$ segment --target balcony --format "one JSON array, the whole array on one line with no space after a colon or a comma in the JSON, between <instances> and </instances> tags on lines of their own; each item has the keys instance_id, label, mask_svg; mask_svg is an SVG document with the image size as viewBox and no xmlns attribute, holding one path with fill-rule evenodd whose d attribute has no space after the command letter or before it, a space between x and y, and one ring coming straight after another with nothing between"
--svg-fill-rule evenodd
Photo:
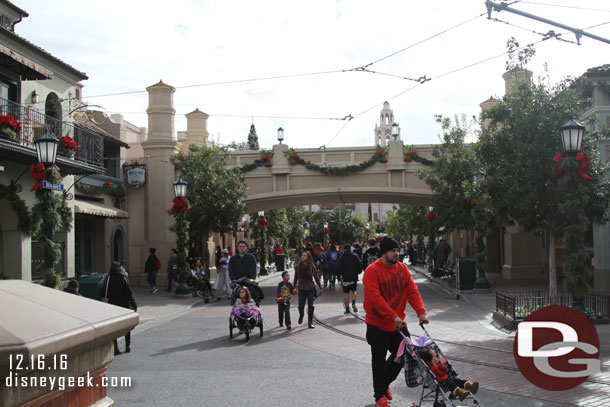
<instances>
[{"instance_id":1,"label":"balcony","mask_svg":"<svg viewBox=\"0 0 610 407\"><path fill-rule=\"evenodd\" d=\"M36 110L5 99L0 98L0 114L13 116L17 121L21 122L22 128L21 132L15 140L0 138L0 159L29 164L37 162L34 141L47 131L57 137L68 136L72 137L78 145L78 151L73 159L58 153L56 162L61 169L63 174L104 174L106 171L104 167L104 137L87 129L43 114Z\"/></svg>"}]
</instances>

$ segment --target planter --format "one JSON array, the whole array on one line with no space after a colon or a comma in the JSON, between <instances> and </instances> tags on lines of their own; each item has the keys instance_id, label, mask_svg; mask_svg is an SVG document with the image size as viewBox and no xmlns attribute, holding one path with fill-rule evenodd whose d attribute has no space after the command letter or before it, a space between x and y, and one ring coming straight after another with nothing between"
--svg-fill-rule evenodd
<instances>
[{"instance_id":1,"label":"planter","mask_svg":"<svg viewBox=\"0 0 610 407\"><path fill-rule=\"evenodd\" d=\"M405 162L412 162L412 158L409 156L405 156L404 159Z\"/></svg>"},{"instance_id":2,"label":"planter","mask_svg":"<svg viewBox=\"0 0 610 407\"><path fill-rule=\"evenodd\" d=\"M265 167L269 167L268 168L272 166L272 165L271 161L268 161L264 163Z\"/></svg>"},{"instance_id":3,"label":"planter","mask_svg":"<svg viewBox=\"0 0 610 407\"><path fill-rule=\"evenodd\" d=\"M59 154L71 159L74 159L76 152L75 150L71 149L60 148L58 152L59 152Z\"/></svg>"},{"instance_id":4,"label":"planter","mask_svg":"<svg viewBox=\"0 0 610 407\"><path fill-rule=\"evenodd\" d=\"M386 163L388 162L387 157L386 159L384 155L383 158L382 156L379 160L380 163Z\"/></svg>"},{"instance_id":5,"label":"planter","mask_svg":"<svg viewBox=\"0 0 610 407\"><path fill-rule=\"evenodd\" d=\"M292 165L296 165L297 162L296 161L291 159L290 161L289 159L289 164Z\"/></svg>"},{"instance_id":6,"label":"planter","mask_svg":"<svg viewBox=\"0 0 610 407\"><path fill-rule=\"evenodd\" d=\"M12 140L13 141L15 141L17 138L17 134L14 130L9 127L3 127L0 131L0 137Z\"/></svg>"}]
</instances>

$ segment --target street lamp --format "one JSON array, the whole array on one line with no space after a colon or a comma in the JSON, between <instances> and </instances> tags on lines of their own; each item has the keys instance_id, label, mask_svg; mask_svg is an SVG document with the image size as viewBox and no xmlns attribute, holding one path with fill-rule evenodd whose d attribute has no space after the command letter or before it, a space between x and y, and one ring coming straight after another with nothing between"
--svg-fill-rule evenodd
<instances>
[{"instance_id":1,"label":"street lamp","mask_svg":"<svg viewBox=\"0 0 610 407\"><path fill-rule=\"evenodd\" d=\"M179 280L175 295L178 296L185 296L190 295L190 291L186 282L189 270L186 260L186 246L188 238L188 224L185 219L185 214L190 211L186 205L188 201L186 197L187 191L188 183L181 179L179 179L173 183L175 196L172 211L175 217L175 224L174 226L177 237L177 247L178 253L176 263L177 263Z\"/></svg>"},{"instance_id":2,"label":"street lamp","mask_svg":"<svg viewBox=\"0 0 610 407\"><path fill-rule=\"evenodd\" d=\"M569 155L575 155L581 151L581 147L583 139L585 128L584 126L572 119L570 119L560 127L561 139L563 147L565 153Z\"/></svg>"},{"instance_id":3,"label":"street lamp","mask_svg":"<svg viewBox=\"0 0 610 407\"><path fill-rule=\"evenodd\" d=\"M398 140L399 132L399 126L397 123L393 123L392 126L392 136L394 140Z\"/></svg>"},{"instance_id":4,"label":"street lamp","mask_svg":"<svg viewBox=\"0 0 610 407\"><path fill-rule=\"evenodd\" d=\"M265 233L266 221L264 217L264 211L259 211L258 214L259 215L258 226L259 233L258 234L259 238L257 243L258 247L260 268L259 275L268 275L267 271L265 267L266 263L267 250L266 247L266 238Z\"/></svg>"},{"instance_id":5,"label":"street lamp","mask_svg":"<svg viewBox=\"0 0 610 407\"><path fill-rule=\"evenodd\" d=\"M585 270L587 266L584 259L588 259L585 250L584 237L578 228L579 219L587 218L583 205L564 205L566 219L573 219L576 224L566 230L564 236L567 248L567 254L564 263L564 269L566 273L566 286L572 293L572 307L586 315L588 315L584 305L584 296L586 292L586 275ZM579 164L577 163L578 155L581 151L585 127L571 118L559 128L564 151L569 157L565 159L567 164L565 173L568 178L566 184L569 190L567 198L573 201L578 201L574 197L578 189L577 184L583 180L577 170Z\"/></svg>"},{"instance_id":6,"label":"street lamp","mask_svg":"<svg viewBox=\"0 0 610 407\"><path fill-rule=\"evenodd\" d=\"M173 184L175 195L178 198L182 198L186 196L186 194L188 183L181 179L179 179Z\"/></svg>"},{"instance_id":7,"label":"street lamp","mask_svg":"<svg viewBox=\"0 0 610 407\"><path fill-rule=\"evenodd\" d=\"M279 127L277 131L277 138L280 144L282 144L282 142L284 139L284 129L281 127Z\"/></svg>"},{"instance_id":8,"label":"street lamp","mask_svg":"<svg viewBox=\"0 0 610 407\"><path fill-rule=\"evenodd\" d=\"M44 164L45 167L52 166L55 162L57 153L57 149L59 142L56 138L47 132L45 132L42 136L35 140L34 143L38 158L38 161Z\"/></svg>"},{"instance_id":9,"label":"street lamp","mask_svg":"<svg viewBox=\"0 0 610 407\"><path fill-rule=\"evenodd\" d=\"M323 226L324 240L324 245L328 244L327 243L329 231L328 224L327 222L324 222Z\"/></svg>"},{"instance_id":10,"label":"street lamp","mask_svg":"<svg viewBox=\"0 0 610 407\"><path fill-rule=\"evenodd\" d=\"M474 286L477 289L489 289L490 285L485 275L485 270L487 262L487 259L485 247L485 237L484 235L487 231L488 224L483 219L479 219L479 227L477 231L477 252L476 263L478 267L479 274ZM484 173L481 169L478 168L473 172L472 177L473 183L476 185L483 181ZM475 217L477 212L475 208ZM475 219L475 225L477 224Z\"/></svg>"},{"instance_id":11,"label":"street lamp","mask_svg":"<svg viewBox=\"0 0 610 407\"><path fill-rule=\"evenodd\" d=\"M368 222L365 227L365 231L366 237L367 243L369 239L370 229L370 225Z\"/></svg>"}]
</instances>

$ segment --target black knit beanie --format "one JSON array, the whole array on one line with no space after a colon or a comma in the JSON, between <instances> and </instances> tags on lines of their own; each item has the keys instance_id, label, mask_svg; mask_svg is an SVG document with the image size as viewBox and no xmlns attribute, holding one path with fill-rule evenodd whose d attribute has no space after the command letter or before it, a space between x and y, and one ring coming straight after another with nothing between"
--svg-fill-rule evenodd
<instances>
[{"instance_id":1,"label":"black knit beanie","mask_svg":"<svg viewBox=\"0 0 610 407\"><path fill-rule=\"evenodd\" d=\"M393 239L387 236L386 236L381 240L380 247L380 256L381 256L385 253L394 249L398 249L399 247L398 243Z\"/></svg>"}]
</instances>

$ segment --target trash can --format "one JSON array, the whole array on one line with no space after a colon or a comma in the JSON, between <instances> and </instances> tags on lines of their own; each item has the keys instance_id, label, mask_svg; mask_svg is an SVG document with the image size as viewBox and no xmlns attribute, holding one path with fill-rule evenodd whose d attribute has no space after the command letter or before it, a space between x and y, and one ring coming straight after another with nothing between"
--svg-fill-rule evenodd
<instances>
[{"instance_id":1,"label":"trash can","mask_svg":"<svg viewBox=\"0 0 610 407\"><path fill-rule=\"evenodd\" d=\"M275 258L276 271L281 272L285 271L286 267L286 255L284 254L277 254L276 253Z\"/></svg>"},{"instance_id":2,"label":"trash can","mask_svg":"<svg viewBox=\"0 0 610 407\"><path fill-rule=\"evenodd\" d=\"M79 292L82 296L93 299L97 300L101 300L100 289L102 285L104 280L108 273L94 273L86 275L81 275L79 279Z\"/></svg>"},{"instance_id":3,"label":"trash can","mask_svg":"<svg viewBox=\"0 0 610 407\"><path fill-rule=\"evenodd\" d=\"M457 269L456 284L456 288L462 290L469 290L474 289L476 278L476 265L474 257L462 257L457 259Z\"/></svg>"}]
</instances>

